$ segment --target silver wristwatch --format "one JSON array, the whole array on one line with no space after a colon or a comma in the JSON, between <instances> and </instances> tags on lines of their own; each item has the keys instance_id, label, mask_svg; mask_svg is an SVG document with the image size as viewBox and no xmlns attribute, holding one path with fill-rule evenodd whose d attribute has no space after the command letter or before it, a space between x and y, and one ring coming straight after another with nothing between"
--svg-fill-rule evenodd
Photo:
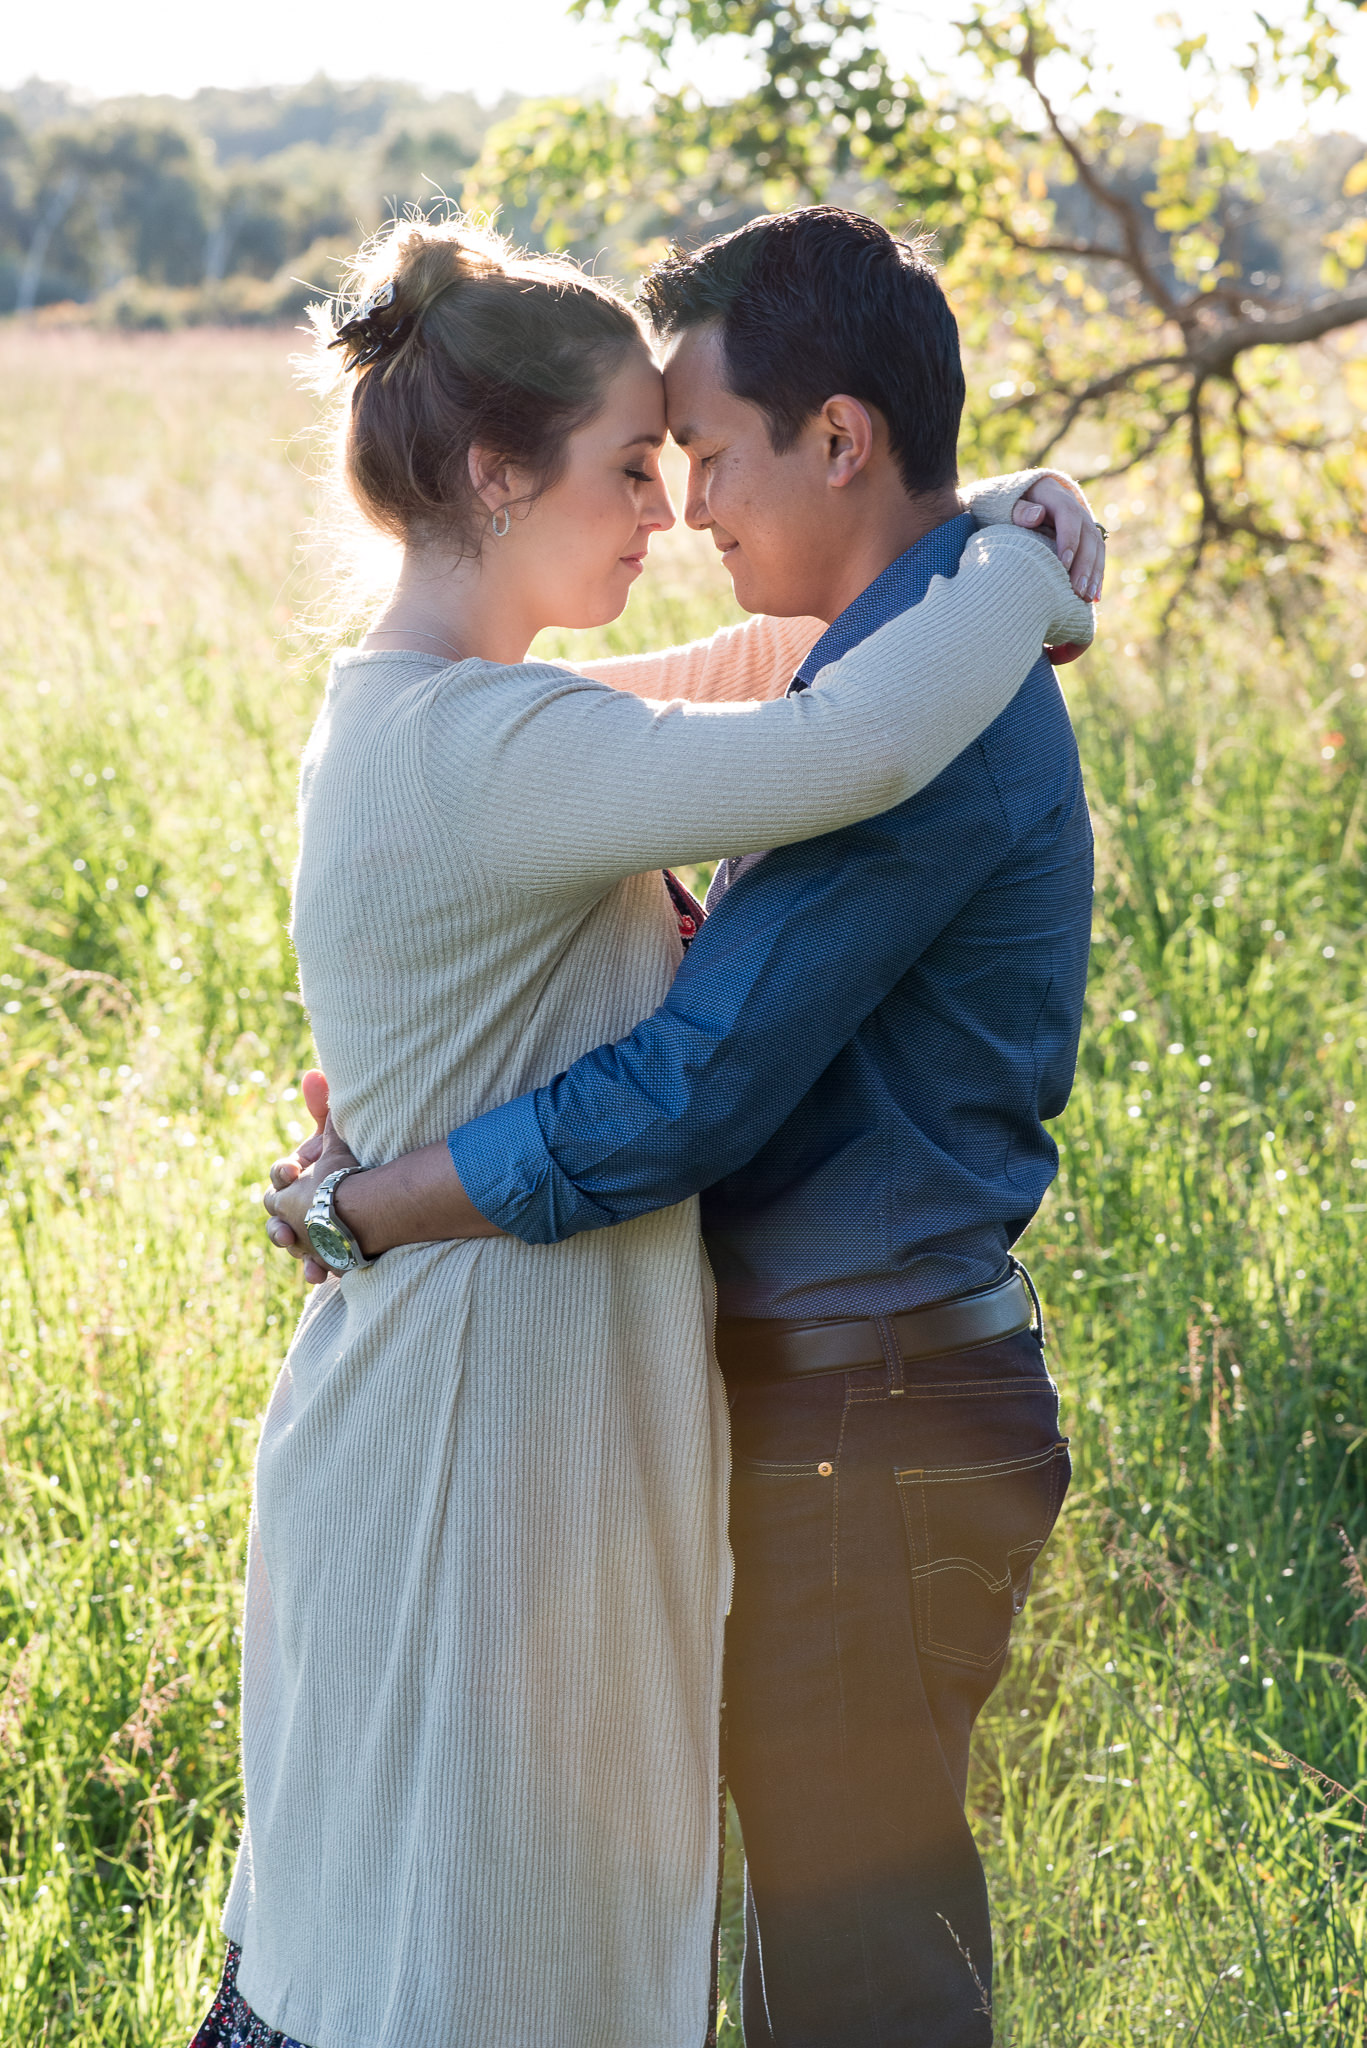
<instances>
[{"instance_id":1,"label":"silver wristwatch","mask_svg":"<svg viewBox=\"0 0 1367 2048\"><path fill-rule=\"evenodd\" d=\"M305 1217L305 1230L315 1255L336 1275L368 1267L373 1262L365 1257L354 1235L335 1212L334 1195L339 1184L349 1175L365 1170L356 1165L333 1171L318 1187Z\"/></svg>"}]
</instances>

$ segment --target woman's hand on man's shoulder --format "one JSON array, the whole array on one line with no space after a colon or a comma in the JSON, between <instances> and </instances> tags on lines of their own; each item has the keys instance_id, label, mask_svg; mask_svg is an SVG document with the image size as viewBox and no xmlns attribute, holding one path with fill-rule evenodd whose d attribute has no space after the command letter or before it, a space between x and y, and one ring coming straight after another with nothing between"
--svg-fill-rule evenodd
<instances>
[{"instance_id":1,"label":"woman's hand on man's shoulder","mask_svg":"<svg viewBox=\"0 0 1367 2048\"><path fill-rule=\"evenodd\" d=\"M1094 603L1099 600L1103 586L1107 535L1093 515L1080 487L1060 476L1048 473L1038 478L1013 509L1013 523L1052 535L1053 545L1078 595ZM1054 666L1066 665L1087 651L1084 644L1069 642L1045 648L1046 656Z\"/></svg>"},{"instance_id":2,"label":"woman's hand on man's shoulder","mask_svg":"<svg viewBox=\"0 0 1367 2048\"><path fill-rule=\"evenodd\" d=\"M1092 602L1099 600L1104 579L1106 534L1093 515L1080 487L1058 475L1047 473L1037 478L1013 509L1013 523L1034 530L1052 534L1054 547L1078 595Z\"/></svg>"}]
</instances>

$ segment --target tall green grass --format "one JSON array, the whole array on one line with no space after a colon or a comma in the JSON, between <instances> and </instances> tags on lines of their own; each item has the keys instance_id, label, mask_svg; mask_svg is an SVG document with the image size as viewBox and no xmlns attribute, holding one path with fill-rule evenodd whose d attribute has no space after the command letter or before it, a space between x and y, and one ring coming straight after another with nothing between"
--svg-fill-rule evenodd
<instances>
[{"instance_id":1,"label":"tall green grass","mask_svg":"<svg viewBox=\"0 0 1367 2048\"><path fill-rule=\"evenodd\" d=\"M1100 842L1096 947L1080 1083L1062 1129L1062 1173L1031 1239L1059 1318L1059 1353L1081 1478L990 1737L990 1766L980 1790L998 1852L1010 2039L1052 2041L1349 2042L1363 2039L1363 1792L1367 1790L1363 1442L1367 1437L1362 1219L1367 1207L1361 868L1355 852L1367 757L1352 647L1322 649L1319 668L1276 648L1260 654L1237 620L1167 671L1170 694L1139 718L1102 668L1079 711ZM1314 703L1346 683L1331 724Z\"/></svg>"},{"instance_id":2,"label":"tall green grass","mask_svg":"<svg viewBox=\"0 0 1367 2048\"><path fill-rule=\"evenodd\" d=\"M188 2034L220 1965L217 1919L238 1826L235 1635L255 1424L298 1306L295 1268L264 1253L254 1198L265 1163L298 1129L297 1075L309 1052L285 933L296 761L319 692L319 665L287 638L307 596L291 566L311 506L299 437L307 421L276 336L46 337L0 332L0 370L12 399L0 440L0 691L0 976L0 2040L159 2048ZM1121 2048L1147 2042L1360 2044L1364 2038L1364 1494L1367 1157L1367 1010L1362 979L1367 733L1350 608L1288 645L1236 597L1196 648L1150 650L1124 597L1108 606L1108 648L1068 673L1099 827L1096 945L1082 1072L1060 1132L1063 1169L1025 1248L1045 1295L1078 1478L980 1737L971 1796L997 1904L999 2028L1013 2048ZM609 638L620 647L703 631L727 615L707 562L681 543ZM727 2038L736 2039L734 1857L726 1955Z\"/></svg>"}]
</instances>

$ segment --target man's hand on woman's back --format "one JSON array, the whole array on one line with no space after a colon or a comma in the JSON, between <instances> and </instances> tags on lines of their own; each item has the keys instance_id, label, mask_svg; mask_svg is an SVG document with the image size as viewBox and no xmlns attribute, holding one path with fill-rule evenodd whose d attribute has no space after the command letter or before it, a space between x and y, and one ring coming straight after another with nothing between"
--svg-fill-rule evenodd
<instances>
[{"instance_id":1,"label":"man's hand on woman's back","mask_svg":"<svg viewBox=\"0 0 1367 2048\"><path fill-rule=\"evenodd\" d=\"M336 1209L369 1259L402 1245L505 1236L505 1232L482 1216L465 1194L446 1143L439 1141L347 1179L334 1197ZM337 1131L329 1113L328 1083L320 1071L312 1070L304 1076L303 1095L317 1128L290 1157L276 1161L270 1170L270 1186L262 1200L270 1219L266 1230L272 1244L303 1262L306 1282L316 1285L330 1277L328 1269L313 1255L305 1233L305 1218L317 1189L328 1176L342 1168L361 1165Z\"/></svg>"},{"instance_id":2,"label":"man's hand on woman's back","mask_svg":"<svg viewBox=\"0 0 1367 2048\"><path fill-rule=\"evenodd\" d=\"M304 1217L320 1183L339 1168L359 1165L333 1124L329 1112L329 1091L325 1075L312 1069L303 1076L302 1091L306 1107L315 1120L315 1131L299 1145L294 1155L275 1161L270 1170L270 1189L264 1199L270 1216L266 1232L272 1244L303 1261L305 1281L316 1285L329 1277L328 1269L312 1255L304 1229Z\"/></svg>"}]
</instances>

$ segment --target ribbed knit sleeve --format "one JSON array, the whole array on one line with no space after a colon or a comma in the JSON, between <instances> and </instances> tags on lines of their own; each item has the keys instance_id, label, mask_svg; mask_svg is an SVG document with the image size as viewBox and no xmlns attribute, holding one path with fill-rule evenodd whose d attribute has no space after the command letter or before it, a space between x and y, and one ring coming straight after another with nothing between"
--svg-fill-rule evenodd
<instances>
[{"instance_id":1,"label":"ribbed knit sleeve","mask_svg":"<svg viewBox=\"0 0 1367 2048\"><path fill-rule=\"evenodd\" d=\"M433 693L425 736L424 774L432 799L470 850L526 890L603 887L648 867L762 849L811 837L896 806L928 783L1003 710L1037 658L1041 640L1090 641L1094 620L1049 547L1024 531L1005 527L973 536L953 580L935 578L926 597L820 673L816 689L777 701L740 704L656 704L547 665L509 669L466 663L452 673L461 685Z\"/></svg>"},{"instance_id":2,"label":"ribbed knit sleeve","mask_svg":"<svg viewBox=\"0 0 1367 2048\"><path fill-rule=\"evenodd\" d=\"M804 656L827 629L820 618L757 615L741 623L721 628L709 637L681 646L638 655L611 657L583 663L577 672L639 697L714 703L781 698Z\"/></svg>"},{"instance_id":3,"label":"ribbed knit sleeve","mask_svg":"<svg viewBox=\"0 0 1367 2048\"><path fill-rule=\"evenodd\" d=\"M1035 468L986 479L960 487L959 494L965 509L970 512L979 527L1012 524L1015 507L1036 482L1047 476L1060 483L1085 508L1091 510L1085 493L1074 478L1062 471L1045 468Z\"/></svg>"}]
</instances>

